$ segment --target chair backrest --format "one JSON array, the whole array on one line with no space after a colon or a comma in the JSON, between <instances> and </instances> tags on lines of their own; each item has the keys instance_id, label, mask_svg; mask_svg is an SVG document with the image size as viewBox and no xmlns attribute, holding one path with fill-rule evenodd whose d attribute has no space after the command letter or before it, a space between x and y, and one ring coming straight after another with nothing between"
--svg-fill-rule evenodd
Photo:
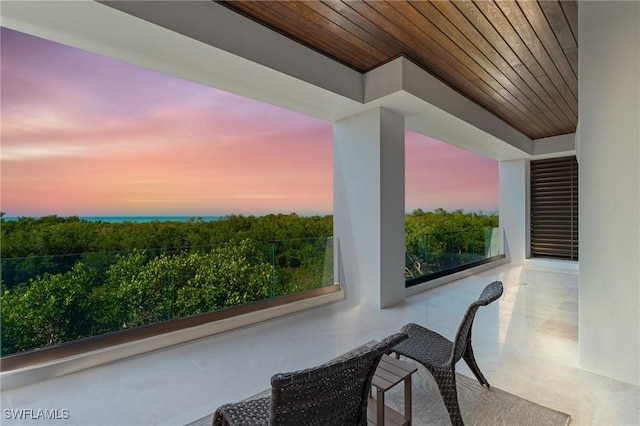
<instances>
[{"instance_id":1,"label":"chair backrest","mask_svg":"<svg viewBox=\"0 0 640 426\"><path fill-rule=\"evenodd\" d=\"M407 334L399 333L385 338L382 342L351 355L331 361L320 366L294 372L273 375L271 380L272 392L269 425L338 425L342 424L355 425L367 425L367 402L372 379L381 357L399 342L407 338Z\"/></svg>"},{"instance_id":2,"label":"chair backrest","mask_svg":"<svg viewBox=\"0 0 640 426\"><path fill-rule=\"evenodd\" d=\"M503 294L503 285L501 281L494 281L486 286L477 300L469 306L459 326L454 342L451 362L456 363L462 357L471 339L471 331L475 315L479 307L485 306L498 299Z\"/></svg>"}]
</instances>

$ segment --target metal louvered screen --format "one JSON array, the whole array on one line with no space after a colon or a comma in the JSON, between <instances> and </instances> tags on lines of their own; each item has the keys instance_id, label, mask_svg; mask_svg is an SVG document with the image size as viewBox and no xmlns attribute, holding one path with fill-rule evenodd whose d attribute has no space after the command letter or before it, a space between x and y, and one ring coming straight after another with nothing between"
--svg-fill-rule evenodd
<instances>
[{"instance_id":1,"label":"metal louvered screen","mask_svg":"<svg viewBox=\"0 0 640 426\"><path fill-rule=\"evenodd\" d=\"M578 260L578 165L575 156L531 161L530 175L531 179L531 257L540 257L570 260Z\"/></svg>"}]
</instances>

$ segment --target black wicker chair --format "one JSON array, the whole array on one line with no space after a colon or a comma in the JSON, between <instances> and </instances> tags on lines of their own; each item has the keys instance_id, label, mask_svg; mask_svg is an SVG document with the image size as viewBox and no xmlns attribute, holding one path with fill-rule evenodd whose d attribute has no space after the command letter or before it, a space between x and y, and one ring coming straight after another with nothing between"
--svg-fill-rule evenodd
<instances>
[{"instance_id":1,"label":"black wicker chair","mask_svg":"<svg viewBox=\"0 0 640 426\"><path fill-rule=\"evenodd\" d=\"M388 353L391 348L408 337L402 332L386 338L381 342L371 347L364 347L359 351L354 351L342 358L338 358L320 366L293 372L274 375L271 379L271 396L224 405L215 410L213 426L263 425L367 425L367 403L373 375L383 354Z\"/></svg>"},{"instance_id":2,"label":"black wicker chair","mask_svg":"<svg viewBox=\"0 0 640 426\"><path fill-rule=\"evenodd\" d=\"M418 325L410 323L403 327L401 331L408 334L409 338L392 348L398 358L401 355L414 360L425 366L435 379L449 414L452 425L464 425L458 403L456 383L455 365L462 357L479 382L489 388L489 384L477 365L473 352L471 341L471 331L477 309L481 306L485 306L499 298L503 292L502 282L496 281L487 285L477 300L469 306L459 326L454 342L433 331Z\"/></svg>"}]
</instances>

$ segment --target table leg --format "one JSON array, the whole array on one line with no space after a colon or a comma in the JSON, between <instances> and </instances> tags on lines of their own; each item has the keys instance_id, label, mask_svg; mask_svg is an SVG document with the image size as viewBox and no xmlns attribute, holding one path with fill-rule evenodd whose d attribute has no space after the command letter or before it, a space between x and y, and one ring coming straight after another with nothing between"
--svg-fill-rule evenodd
<instances>
[{"instance_id":1,"label":"table leg","mask_svg":"<svg viewBox=\"0 0 640 426\"><path fill-rule=\"evenodd\" d=\"M384 391L377 387L377 409L376 426L384 426L385 422L385 402Z\"/></svg>"},{"instance_id":2,"label":"table leg","mask_svg":"<svg viewBox=\"0 0 640 426\"><path fill-rule=\"evenodd\" d=\"M405 403L404 414L410 426L412 423L412 385L411 374L405 378L404 385L404 399Z\"/></svg>"}]
</instances>

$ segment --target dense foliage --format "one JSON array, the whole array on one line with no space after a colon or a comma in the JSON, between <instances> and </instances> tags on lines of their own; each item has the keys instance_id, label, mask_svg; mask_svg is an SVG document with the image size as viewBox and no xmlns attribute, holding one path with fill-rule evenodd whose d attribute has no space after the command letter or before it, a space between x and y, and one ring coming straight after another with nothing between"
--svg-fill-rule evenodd
<instances>
[{"instance_id":1,"label":"dense foliage","mask_svg":"<svg viewBox=\"0 0 640 426\"><path fill-rule=\"evenodd\" d=\"M461 209L449 213L441 208L429 213L419 209L406 215L405 227L406 241L406 257L405 278L410 279L427 275L434 272L448 269L478 260L487 256L492 242L497 241L497 234L492 230L498 226L498 214L485 215L481 213L464 213Z\"/></svg>"},{"instance_id":2,"label":"dense foliage","mask_svg":"<svg viewBox=\"0 0 640 426\"><path fill-rule=\"evenodd\" d=\"M291 215L230 216L217 221L192 220L185 222L112 223L87 221L76 217L21 218L11 221L0 219L2 272L1 299L2 355L13 353L105 333L201 313L275 296L301 291L333 283L333 216L302 217ZM407 216L407 279L425 273L438 264L437 257L450 250L450 237L440 244L437 235L462 230L455 239L459 251L483 251L475 239L467 235L469 230L497 226L497 216L439 210L428 212L417 210Z\"/></svg>"},{"instance_id":3,"label":"dense foliage","mask_svg":"<svg viewBox=\"0 0 640 426\"><path fill-rule=\"evenodd\" d=\"M330 284L333 280L333 252L331 216L302 217L292 215L232 216L212 222L195 219L185 222L112 223L87 221L76 217L62 218L57 216L1 221L2 291L2 355L109 332L201 313Z\"/></svg>"},{"instance_id":4,"label":"dense foliage","mask_svg":"<svg viewBox=\"0 0 640 426\"><path fill-rule=\"evenodd\" d=\"M333 232L332 216L320 216L302 217L295 214L274 214L258 217L252 216L232 215L216 221L206 221L196 218L184 222L176 221L161 222L157 221L139 223L133 222L116 223L87 221L76 217L65 218L56 216L37 218L24 217L17 220L2 220L0 229L1 237L0 257L4 259L8 258L118 251L136 249L173 248L203 246L213 246L228 242L249 239L256 241L274 241L305 238L330 237Z\"/></svg>"},{"instance_id":5,"label":"dense foliage","mask_svg":"<svg viewBox=\"0 0 640 426\"><path fill-rule=\"evenodd\" d=\"M256 245L246 240L238 243L229 243L205 252L182 251L177 254L153 256L148 251L136 249L125 255L117 254L114 262L102 273L97 265L79 261L68 271L56 274L44 274L4 292L2 299L2 346L3 354L44 346L218 309L265 298L271 289L272 267L262 260L262 256Z\"/></svg>"}]
</instances>

